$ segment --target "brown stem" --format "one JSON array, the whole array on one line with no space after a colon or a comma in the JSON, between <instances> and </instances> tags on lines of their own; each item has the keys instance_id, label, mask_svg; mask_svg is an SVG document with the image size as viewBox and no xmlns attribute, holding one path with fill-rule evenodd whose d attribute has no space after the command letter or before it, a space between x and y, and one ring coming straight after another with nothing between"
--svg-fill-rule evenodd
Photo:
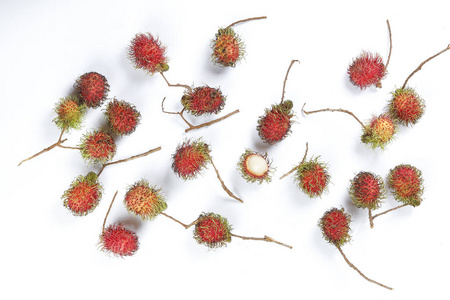
<instances>
[{"instance_id":1,"label":"brown stem","mask_svg":"<svg viewBox=\"0 0 450 300\"><path fill-rule=\"evenodd\" d=\"M292 246L282 243L273 239L273 238L266 236L262 237L264 238L250 237L241 236L231 233L230 232L231 236L243 239L244 240L258 240L262 241L271 242L287 247L291 249L293 248Z\"/></svg>"},{"instance_id":2,"label":"brown stem","mask_svg":"<svg viewBox=\"0 0 450 300\"><path fill-rule=\"evenodd\" d=\"M58 146L62 143L66 141L68 139L63 139L65 140L59 140L55 143L39 152L33 155L32 156L21 161L18 165L19 166L24 162L32 159L44 153L49 151L54 148Z\"/></svg>"},{"instance_id":3,"label":"brown stem","mask_svg":"<svg viewBox=\"0 0 450 300\"><path fill-rule=\"evenodd\" d=\"M369 217L370 227L373 228L374 226L373 220L372 211L369 207L368 210Z\"/></svg>"},{"instance_id":4,"label":"brown stem","mask_svg":"<svg viewBox=\"0 0 450 300\"><path fill-rule=\"evenodd\" d=\"M343 112L348 114L354 117L360 124L365 130L366 128L366 126L351 112L347 110L341 109L331 109L329 108L312 111L306 111L304 110L304 106L307 104L305 103L302 108L303 113L304 113L308 115L313 113L331 111L329 112L334 112L338 111L339 112Z\"/></svg>"},{"instance_id":5,"label":"brown stem","mask_svg":"<svg viewBox=\"0 0 450 300\"><path fill-rule=\"evenodd\" d=\"M288 76L289 73L292 66L294 62L298 62L301 63L297 60L292 60L290 64L286 73L285 78L283 83L283 87L281 100L280 104L281 103L284 101L285 89L286 84Z\"/></svg>"},{"instance_id":6,"label":"brown stem","mask_svg":"<svg viewBox=\"0 0 450 300\"><path fill-rule=\"evenodd\" d=\"M190 127L185 130L185 132L189 132L191 130L198 129L204 127L209 126L213 124L221 121L239 112L239 109L236 110L226 115L214 120L204 123L197 125L191 125L188 123ZM187 122L186 119L185 122Z\"/></svg>"},{"instance_id":7,"label":"brown stem","mask_svg":"<svg viewBox=\"0 0 450 300\"><path fill-rule=\"evenodd\" d=\"M189 224L185 224L171 216L166 214L167 213L161 212L161 214L176 222L181 225L187 229L195 225L205 219L206 217L199 218L195 220L191 223Z\"/></svg>"},{"instance_id":8,"label":"brown stem","mask_svg":"<svg viewBox=\"0 0 450 300\"><path fill-rule=\"evenodd\" d=\"M391 209L385 211L381 213L377 214L372 217L372 219L374 219L379 216L383 215L387 213L398 209L409 205L411 204L404 204L399 206L398 206Z\"/></svg>"},{"instance_id":9,"label":"brown stem","mask_svg":"<svg viewBox=\"0 0 450 300\"><path fill-rule=\"evenodd\" d=\"M124 159L112 162L106 163L103 165L101 169L97 175L98 177L102 173L105 167L108 166L136 159L137 158L143 157L148 155L154 152L161 150L161 147L157 147L146 152Z\"/></svg>"},{"instance_id":10,"label":"brown stem","mask_svg":"<svg viewBox=\"0 0 450 300\"><path fill-rule=\"evenodd\" d=\"M64 146L60 144L56 146L58 146L58 147L66 149L82 150L82 148L80 147Z\"/></svg>"},{"instance_id":11,"label":"brown stem","mask_svg":"<svg viewBox=\"0 0 450 300\"><path fill-rule=\"evenodd\" d=\"M390 25L389 20L386 20L388 28L389 33L389 37L390 45L388 58L386 63L385 68L387 69L388 66L390 61L392 50L392 38Z\"/></svg>"},{"instance_id":12,"label":"brown stem","mask_svg":"<svg viewBox=\"0 0 450 300\"><path fill-rule=\"evenodd\" d=\"M239 23L247 22L248 21L262 19L266 19L267 17L265 16L261 16L263 17L256 17L240 20L233 23L226 27L226 28L231 27Z\"/></svg>"},{"instance_id":13,"label":"brown stem","mask_svg":"<svg viewBox=\"0 0 450 300\"><path fill-rule=\"evenodd\" d=\"M160 72L161 75L168 85L168 86L173 87L183 87L190 91L191 93L192 89L190 86L181 84L173 84L169 83L169 82L163 73L164 72Z\"/></svg>"},{"instance_id":14,"label":"brown stem","mask_svg":"<svg viewBox=\"0 0 450 300\"><path fill-rule=\"evenodd\" d=\"M348 265L355 270L364 278L370 282L374 283L378 285L387 289L391 290L394 288L389 287L371 279L367 277L357 268L349 261L343 252L340 246L338 245L336 245L337 248L341 254L344 258Z\"/></svg>"},{"instance_id":15,"label":"brown stem","mask_svg":"<svg viewBox=\"0 0 450 300\"><path fill-rule=\"evenodd\" d=\"M226 186L221 178L219 173L213 162L213 161L211 158L211 163L216 173L217 177L219 180L223 188L227 193L229 196L243 203L243 200L234 195Z\"/></svg>"},{"instance_id":16,"label":"brown stem","mask_svg":"<svg viewBox=\"0 0 450 300\"><path fill-rule=\"evenodd\" d=\"M109 207L105 217L104 220L102 228L102 232L106 231L105 230L106 221L109 214L112 206L116 197L116 196L118 192L119 191L116 191L112 200Z\"/></svg>"},{"instance_id":17,"label":"brown stem","mask_svg":"<svg viewBox=\"0 0 450 300\"><path fill-rule=\"evenodd\" d=\"M403 89L405 88L408 81L412 76L422 68L424 64L436 57L450 49L450 43L447 47L438 53L430 57L424 61L408 76L403 85L402 88Z\"/></svg>"},{"instance_id":18,"label":"brown stem","mask_svg":"<svg viewBox=\"0 0 450 300\"><path fill-rule=\"evenodd\" d=\"M296 170L300 164L301 165L305 160L307 155L308 149L308 141L306 144L306 150L303 158L299 165L298 165L293 168L288 172L282 176L281 175L280 180L287 176Z\"/></svg>"}]
</instances>

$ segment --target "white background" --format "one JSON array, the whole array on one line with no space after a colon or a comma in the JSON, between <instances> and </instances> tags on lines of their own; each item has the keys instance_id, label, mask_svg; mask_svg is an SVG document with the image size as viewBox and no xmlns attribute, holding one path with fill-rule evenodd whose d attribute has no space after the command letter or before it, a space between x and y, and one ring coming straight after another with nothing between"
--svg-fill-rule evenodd
<instances>
[{"instance_id":1,"label":"white background","mask_svg":"<svg viewBox=\"0 0 450 300\"><path fill-rule=\"evenodd\" d=\"M184 299L213 297L217 299L267 298L402 299L413 296L441 299L448 294L449 249L448 148L444 144L448 139L450 51L425 65L409 82L426 101L427 109L419 123L411 128L400 127L398 138L383 151L370 149L360 142L361 127L351 116L340 113L325 113L306 116L301 113L302 104L311 110L328 107L349 109L364 121L383 111L391 94L422 61L446 47L450 41L450 23L444 1L379 1L375 3L356 1L294 1L195 1L4 1L0 3L0 116L2 134L0 188L0 271L2 275L0 294L10 295L6 299L76 299L82 297L102 299L137 298ZM134 103L142 115L141 123L132 135L117 139L118 149L115 159L121 159L160 146L163 150L138 160L106 168L100 178L105 193L97 209L86 217L74 217L62 204L61 196L75 177L99 168L86 165L77 151L57 148L17 167L19 161L54 143L60 131L53 123L53 108L59 99L72 93L76 78L89 70L105 75L111 87L109 97ZM220 87L228 99L220 116L239 108L239 113L220 123L185 134L185 125L179 117L161 113L161 100L166 97L166 110L181 110L182 88L168 87L160 75L149 76L133 67L127 57L127 47L136 33L154 33L167 47L170 69L165 76L174 83ZM162 216L145 223L127 213L122 202L127 187L142 178L162 188L168 203L167 213L186 223L193 221L201 212L215 212L227 218L236 234L259 237L266 235L293 246L293 250L271 243L233 239L227 247L213 250L197 244L189 230ZM390 169L401 163L411 164L422 170L425 183L424 203L416 208L408 207L376 219L374 229L370 229L366 211L353 207L347 192L350 180L358 171L371 171L385 178ZM226 185L246 203L242 204L226 196L210 166L198 179L184 182L171 171L171 156L183 139L201 137L211 145L213 159ZM267 107L280 101L284 76L292 58L302 62L293 66L286 87L286 98L293 100L296 116L291 135L275 147L261 143L256 130L257 119ZM393 50L388 74L381 89L371 88L361 91L349 83L346 71L350 61L364 50L378 53L386 60L389 48L386 18L390 21L393 38ZM342 248L349 258L366 276L395 288L389 291L366 281L347 265L337 250L323 239L316 221L331 207L344 207L352 216L352 241ZM106 255L96 247L102 223L111 199L117 189L118 196L107 223L123 221L137 231L141 247L134 256L122 259ZM292 177L278 180L303 158L306 141L309 145L308 157L319 155L328 165L332 183L323 198L311 199L296 188ZM248 22L234 27L246 44L247 56L236 68L222 69L210 62L210 42L219 28L238 20L257 16L268 16L266 20ZM237 161L246 148L261 151L267 150L276 170L270 184L250 184L243 180L236 168ZM65 135L68 145L77 145L83 133L106 125L101 109L89 110L82 129ZM380 210L396 207L397 203L390 195ZM214 119L188 117L194 124Z\"/></svg>"}]
</instances>

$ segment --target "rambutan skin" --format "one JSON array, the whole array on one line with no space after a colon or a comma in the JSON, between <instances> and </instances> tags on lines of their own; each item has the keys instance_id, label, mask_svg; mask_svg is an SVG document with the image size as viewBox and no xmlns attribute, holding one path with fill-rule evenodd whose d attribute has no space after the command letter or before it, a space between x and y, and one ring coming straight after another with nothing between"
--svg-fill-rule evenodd
<instances>
[{"instance_id":1,"label":"rambutan skin","mask_svg":"<svg viewBox=\"0 0 450 300\"><path fill-rule=\"evenodd\" d=\"M121 257L127 256L131 256L135 254L139 247L139 242L138 237L135 232L130 230L126 228L121 224L114 224L109 226L104 230L100 236L100 241L99 243L101 250L115 255Z\"/></svg>"},{"instance_id":2,"label":"rambutan skin","mask_svg":"<svg viewBox=\"0 0 450 300\"><path fill-rule=\"evenodd\" d=\"M76 216L84 216L88 214L94 210L100 202L102 195L102 191L103 189L97 179L97 175L93 172L89 172L86 176L80 176L75 179L71 184L69 189L65 191L62 197L63 201L63 205L68 209Z\"/></svg>"},{"instance_id":3,"label":"rambutan skin","mask_svg":"<svg viewBox=\"0 0 450 300\"><path fill-rule=\"evenodd\" d=\"M185 180L195 178L202 170L211 160L210 153L210 149L209 145L203 142L201 138L194 141L190 140L187 140L177 147L175 154L173 154L172 159L173 160L172 167L173 171L180 177Z\"/></svg>"},{"instance_id":4,"label":"rambutan skin","mask_svg":"<svg viewBox=\"0 0 450 300\"><path fill-rule=\"evenodd\" d=\"M100 163L102 164L112 159L116 152L116 145L114 140L112 136L105 132L100 130L93 130L95 131L89 132L82 137L81 142L79 146L81 154L84 160L89 163Z\"/></svg>"},{"instance_id":5,"label":"rambutan skin","mask_svg":"<svg viewBox=\"0 0 450 300\"><path fill-rule=\"evenodd\" d=\"M205 245L210 248L218 248L224 246L231 241L231 232L232 228L229 224L227 219L217 214L211 213L202 213L198 218L200 221L195 225L194 232L194 239L200 244Z\"/></svg>"},{"instance_id":6,"label":"rambutan skin","mask_svg":"<svg viewBox=\"0 0 450 300\"><path fill-rule=\"evenodd\" d=\"M140 33L135 36L131 42L131 44L128 49L128 56L136 68L142 69L146 71L147 73L152 74L156 72L163 72L169 70L168 61L166 54L166 47L162 46L161 42L151 34L149 33L144 34Z\"/></svg>"},{"instance_id":7,"label":"rambutan skin","mask_svg":"<svg viewBox=\"0 0 450 300\"><path fill-rule=\"evenodd\" d=\"M390 170L387 178L388 186L392 191L391 192L395 199L400 202L414 206L414 207L420 205L422 201L422 196L424 189L423 183L422 172L415 167L408 164L401 164Z\"/></svg>"},{"instance_id":8,"label":"rambutan skin","mask_svg":"<svg viewBox=\"0 0 450 300\"><path fill-rule=\"evenodd\" d=\"M381 177L369 172L360 171L350 182L349 195L356 207L362 208L375 209L379 208L381 204L381 200L386 198L386 192L385 188L384 183Z\"/></svg>"},{"instance_id":9,"label":"rambutan skin","mask_svg":"<svg viewBox=\"0 0 450 300\"><path fill-rule=\"evenodd\" d=\"M299 188L311 198L321 197L321 196L327 189L328 185L330 181L330 177L327 165L319 161L319 157L314 157L307 161L302 163L297 167L294 179L296 182Z\"/></svg>"},{"instance_id":10,"label":"rambutan skin","mask_svg":"<svg viewBox=\"0 0 450 300\"><path fill-rule=\"evenodd\" d=\"M292 101L288 100L278 105L272 105L271 109L266 109L265 114L258 119L258 123L257 128L258 134L263 141L268 144L273 145L281 141L289 135L292 124L291 118L295 115L292 112Z\"/></svg>"},{"instance_id":11,"label":"rambutan skin","mask_svg":"<svg viewBox=\"0 0 450 300\"><path fill-rule=\"evenodd\" d=\"M54 111L57 116L53 120L58 128L62 130L76 129L80 129L86 112L86 106L84 103L80 103L78 96L67 96L69 97L61 98L60 101L55 105Z\"/></svg>"},{"instance_id":12,"label":"rambutan skin","mask_svg":"<svg viewBox=\"0 0 450 300\"><path fill-rule=\"evenodd\" d=\"M244 153L241 156L237 165L237 169L240 171L241 175L247 182L254 183L256 182L260 184L264 182L269 183L272 179L271 173L273 173L274 169L271 165L271 161L269 160L267 152L262 153L256 152L250 149L246 149ZM261 159L265 160L267 167L266 171L259 175L256 174L250 170L248 164L247 166L248 160L253 156L257 156L261 157Z\"/></svg>"},{"instance_id":13,"label":"rambutan skin","mask_svg":"<svg viewBox=\"0 0 450 300\"><path fill-rule=\"evenodd\" d=\"M128 211L140 217L144 220L152 220L163 211L167 208L167 204L164 198L161 193L161 189L159 189L154 186L150 186L148 182L144 178L129 187L124 199L124 203Z\"/></svg>"},{"instance_id":14,"label":"rambutan skin","mask_svg":"<svg viewBox=\"0 0 450 300\"><path fill-rule=\"evenodd\" d=\"M207 86L203 86L201 87L197 87L190 91L186 91L181 100L181 104L182 104L186 111L196 116L215 114L219 113L223 108L225 104L226 98L222 93L220 89L216 88L212 88Z\"/></svg>"},{"instance_id":15,"label":"rambutan skin","mask_svg":"<svg viewBox=\"0 0 450 300\"><path fill-rule=\"evenodd\" d=\"M417 123L424 113L425 111L425 103L423 99L416 93L414 89L408 87L403 89L401 88L395 90L392 94L392 98L388 104L388 112L392 119L397 123L406 126L411 126Z\"/></svg>"},{"instance_id":16,"label":"rambutan skin","mask_svg":"<svg viewBox=\"0 0 450 300\"><path fill-rule=\"evenodd\" d=\"M324 239L328 242L338 247L339 247L350 241L351 238L349 233L350 229L351 216L345 212L343 208L339 209L333 208L324 213L324 214L320 219L318 225L322 232Z\"/></svg>"},{"instance_id":17,"label":"rambutan skin","mask_svg":"<svg viewBox=\"0 0 450 300\"><path fill-rule=\"evenodd\" d=\"M352 64L348 68L347 72L349 76L351 83L360 88L360 89L364 89L372 85L376 85L377 87L381 88L381 81L387 73L386 68L381 58L378 54L374 54L364 51L361 55L353 59Z\"/></svg>"},{"instance_id":18,"label":"rambutan skin","mask_svg":"<svg viewBox=\"0 0 450 300\"><path fill-rule=\"evenodd\" d=\"M213 51L212 56L212 61L216 64L223 67L235 67L237 62L241 60L244 56L245 52L245 48L244 44L239 36L235 32L231 27L228 27L219 29L215 36L215 39L211 41L211 47Z\"/></svg>"},{"instance_id":19,"label":"rambutan skin","mask_svg":"<svg viewBox=\"0 0 450 300\"><path fill-rule=\"evenodd\" d=\"M387 145L394 140L397 132L397 125L391 117L387 114L381 114L381 115L373 117L369 124L363 129L363 134L361 137L361 141L366 144L370 145L374 149L378 147L384 150Z\"/></svg>"},{"instance_id":20,"label":"rambutan skin","mask_svg":"<svg viewBox=\"0 0 450 300\"><path fill-rule=\"evenodd\" d=\"M106 100L108 92L110 87L108 83L106 78L102 75L96 72L90 72L82 75L77 79L74 86L77 90L82 100L86 106L90 108L94 108L98 107Z\"/></svg>"},{"instance_id":21,"label":"rambutan skin","mask_svg":"<svg viewBox=\"0 0 450 300\"><path fill-rule=\"evenodd\" d=\"M141 114L137 110L134 105L128 102L124 101L119 101L115 98L109 102L106 108L105 113L106 118L109 126L114 133L120 136L124 135L128 135L134 132L137 126L140 122Z\"/></svg>"}]
</instances>

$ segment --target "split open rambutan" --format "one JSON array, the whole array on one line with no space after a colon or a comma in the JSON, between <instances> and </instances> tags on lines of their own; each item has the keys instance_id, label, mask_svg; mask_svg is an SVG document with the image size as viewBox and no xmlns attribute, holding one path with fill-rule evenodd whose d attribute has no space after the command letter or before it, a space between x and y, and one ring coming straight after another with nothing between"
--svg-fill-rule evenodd
<instances>
[{"instance_id":1,"label":"split open rambutan","mask_svg":"<svg viewBox=\"0 0 450 300\"><path fill-rule=\"evenodd\" d=\"M351 218L349 214L345 213L343 208L339 209L333 208L324 213L324 214L319 221L319 226L321 230L326 241L336 246L341 246L350 240L350 226Z\"/></svg>"},{"instance_id":2,"label":"split open rambutan","mask_svg":"<svg viewBox=\"0 0 450 300\"><path fill-rule=\"evenodd\" d=\"M71 184L69 189L65 191L62 197L64 206L72 212L76 216L84 216L88 214L94 210L100 202L102 195L102 187L98 181L98 178L96 174L90 171L86 176L80 176L75 179Z\"/></svg>"},{"instance_id":3,"label":"split open rambutan","mask_svg":"<svg viewBox=\"0 0 450 300\"><path fill-rule=\"evenodd\" d=\"M167 204L164 198L161 193L161 189L149 185L148 181L142 179L133 185L129 187L124 199L124 203L128 211L140 217L144 220L152 220L163 211L167 208Z\"/></svg>"},{"instance_id":4,"label":"split open rambutan","mask_svg":"<svg viewBox=\"0 0 450 300\"><path fill-rule=\"evenodd\" d=\"M98 130L93 130L95 131L89 132L82 137L81 142L79 146L81 150L81 154L84 160L89 163L100 163L102 164L110 160L114 157L116 150L116 145L114 140L112 136L104 131Z\"/></svg>"},{"instance_id":5,"label":"split open rambutan","mask_svg":"<svg viewBox=\"0 0 450 300\"><path fill-rule=\"evenodd\" d=\"M145 70L148 74L153 74L156 72L163 72L169 70L168 61L166 54L166 49L161 43L158 38L155 38L152 34L148 33L144 34L140 33L135 36L131 42L131 44L128 49L128 54L129 58L134 64L135 68L139 68Z\"/></svg>"},{"instance_id":6,"label":"split open rambutan","mask_svg":"<svg viewBox=\"0 0 450 300\"><path fill-rule=\"evenodd\" d=\"M319 157L316 157L302 163L297 167L294 179L296 182L299 188L311 198L320 197L327 189L330 179L327 165L319 161Z\"/></svg>"},{"instance_id":7,"label":"split open rambutan","mask_svg":"<svg viewBox=\"0 0 450 300\"><path fill-rule=\"evenodd\" d=\"M267 152L261 153L256 152L249 149L246 149L244 153L241 156L239 161L237 165L242 177L248 182L252 183L256 182L260 184L263 182L270 182L272 178L271 174L273 171Z\"/></svg>"},{"instance_id":8,"label":"split open rambutan","mask_svg":"<svg viewBox=\"0 0 450 300\"><path fill-rule=\"evenodd\" d=\"M351 181L349 189L349 193L350 197L355 205L360 208L376 209L380 207L381 201L382 199L386 198L386 193L384 184L382 178L370 172L366 172L362 171L357 174Z\"/></svg>"},{"instance_id":9,"label":"split open rambutan","mask_svg":"<svg viewBox=\"0 0 450 300\"><path fill-rule=\"evenodd\" d=\"M387 114L381 114L381 115L373 117L369 124L365 126L363 134L361 137L362 142L369 145L374 149L378 147L384 149L386 145L395 139L395 135L397 131L397 126L393 119Z\"/></svg>"},{"instance_id":10,"label":"split open rambutan","mask_svg":"<svg viewBox=\"0 0 450 300\"><path fill-rule=\"evenodd\" d=\"M294 115L292 111L293 104L291 100L287 100L280 103L282 104L272 105L271 109L266 109L264 115L259 117L258 122L257 128L258 134L263 141L271 145L275 144L279 142L289 135L292 123L291 119Z\"/></svg>"},{"instance_id":11,"label":"split open rambutan","mask_svg":"<svg viewBox=\"0 0 450 300\"><path fill-rule=\"evenodd\" d=\"M415 167L407 164L401 164L390 170L387 178L388 186L392 191L392 194L397 201L414 206L420 205L422 201L422 195L424 190L423 183L422 172Z\"/></svg>"},{"instance_id":12,"label":"split open rambutan","mask_svg":"<svg viewBox=\"0 0 450 300\"><path fill-rule=\"evenodd\" d=\"M395 90L392 94L392 98L388 104L388 112L392 119L396 122L402 125L407 126L416 124L422 116L425 110L425 103L415 91L414 89L408 87L406 88L400 88Z\"/></svg>"},{"instance_id":13,"label":"split open rambutan","mask_svg":"<svg viewBox=\"0 0 450 300\"><path fill-rule=\"evenodd\" d=\"M353 59L353 60L347 71L351 82L353 84L361 89L364 89L372 85L374 85L381 88L381 81L387 73L387 71L382 59L378 54L374 54L367 52L363 51L361 55Z\"/></svg>"},{"instance_id":14,"label":"split open rambutan","mask_svg":"<svg viewBox=\"0 0 450 300\"><path fill-rule=\"evenodd\" d=\"M80 102L77 96L69 96L61 99L56 105L54 111L58 115L54 118L53 122L55 122L56 126L62 130L75 129L80 129L83 120L86 113L86 105Z\"/></svg>"},{"instance_id":15,"label":"split open rambutan","mask_svg":"<svg viewBox=\"0 0 450 300\"><path fill-rule=\"evenodd\" d=\"M175 154L172 157L173 160L172 167L173 170L177 175L185 180L194 178L200 173L207 163L211 161L210 153L210 149L209 145L203 142L201 138L194 141L190 140L187 140L177 147Z\"/></svg>"},{"instance_id":16,"label":"split open rambutan","mask_svg":"<svg viewBox=\"0 0 450 300\"><path fill-rule=\"evenodd\" d=\"M100 106L106 99L109 91L109 84L104 76L96 72L90 72L82 75L76 80L75 87L78 90L80 97L87 107L91 108L95 108Z\"/></svg>"},{"instance_id":17,"label":"split open rambutan","mask_svg":"<svg viewBox=\"0 0 450 300\"><path fill-rule=\"evenodd\" d=\"M245 53L245 48L244 44L239 36L235 32L231 27L227 27L219 29L211 43L211 47L213 51L212 56L212 61L218 65L225 67L235 67L237 62L241 60Z\"/></svg>"},{"instance_id":18,"label":"split open rambutan","mask_svg":"<svg viewBox=\"0 0 450 300\"><path fill-rule=\"evenodd\" d=\"M199 244L203 244L210 248L216 248L224 246L231 241L231 232L232 228L228 223L227 219L217 214L211 213L202 213L199 217L200 222L195 225L194 232L194 237Z\"/></svg>"},{"instance_id":19,"label":"split open rambutan","mask_svg":"<svg viewBox=\"0 0 450 300\"><path fill-rule=\"evenodd\" d=\"M225 104L226 97L224 96L219 88L213 88L206 86L197 87L192 90L186 90L181 100L181 103L187 112L191 113L193 115L198 116L212 114L216 114L220 112L223 108Z\"/></svg>"},{"instance_id":20,"label":"split open rambutan","mask_svg":"<svg viewBox=\"0 0 450 300\"><path fill-rule=\"evenodd\" d=\"M128 102L124 101L119 101L116 99L114 99L108 103L105 111L105 115L108 123L112 131L116 134L121 136L124 135L128 135L134 132L136 128L140 121L141 115L139 111L137 111L134 105Z\"/></svg>"},{"instance_id":21,"label":"split open rambutan","mask_svg":"<svg viewBox=\"0 0 450 300\"><path fill-rule=\"evenodd\" d=\"M109 226L104 230L100 236L100 240L99 244L101 249L106 252L111 253L117 256L123 257L124 256L131 256L135 254L139 247L138 237L134 231L127 229L124 225L120 224L114 224Z\"/></svg>"}]
</instances>

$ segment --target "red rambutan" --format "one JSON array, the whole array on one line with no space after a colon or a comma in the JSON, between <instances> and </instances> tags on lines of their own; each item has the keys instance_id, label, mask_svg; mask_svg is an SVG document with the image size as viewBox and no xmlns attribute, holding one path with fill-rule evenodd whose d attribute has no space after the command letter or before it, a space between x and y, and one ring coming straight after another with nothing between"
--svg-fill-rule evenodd
<instances>
[{"instance_id":1,"label":"red rambutan","mask_svg":"<svg viewBox=\"0 0 450 300\"><path fill-rule=\"evenodd\" d=\"M134 214L140 216L144 220L150 220L154 218L163 211L167 208L167 204L161 193L161 190L153 186L151 188L146 180L140 180L133 185L129 187L124 199L125 207L126 205L127 210Z\"/></svg>"},{"instance_id":2,"label":"red rambutan","mask_svg":"<svg viewBox=\"0 0 450 300\"><path fill-rule=\"evenodd\" d=\"M177 175L185 180L194 178L200 173L207 163L211 161L209 145L203 142L201 138L195 141L187 140L177 147L176 152L173 157L172 169Z\"/></svg>"},{"instance_id":3,"label":"red rambutan","mask_svg":"<svg viewBox=\"0 0 450 300\"><path fill-rule=\"evenodd\" d=\"M311 198L320 197L327 189L328 184L330 180L330 176L326 164L319 161L319 157L311 158L309 161L303 162L296 168L295 179L299 188Z\"/></svg>"},{"instance_id":4,"label":"red rambutan","mask_svg":"<svg viewBox=\"0 0 450 300\"><path fill-rule=\"evenodd\" d=\"M380 207L381 201L382 199L386 198L386 193L384 184L382 178L370 172L365 172L361 171L355 176L351 182L349 189L349 193L350 197L355 205L360 208L367 208L372 210Z\"/></svg>"},{"instance_id":5,"label":"red rambutan","mask_svg":"<svg viewBox=\"0 0 450 300\"><path fill-rule=\"evenodd\" d=\"M387 72L384 64L381 57L377 54L374 54L364 51L361 55L354 59L352 63L349 67L347 72L348 72L350 80L353 84L361 89L374 85L381 89L381 81L385 76Z\"/></svg>"},{"instance_id":6,"label":"red rambutan","mask_svg":"<svg viewBox=\"0 0 450 300\"><path fill-rule=\"evenodd\" d=\"M139 247L139 243L138 238L135 232L126 228L121 224L113 224L104 229L100 237L100 246L103 251L108 252L120 257L127 256L132 256L137 251Z\"/></svg>"},{"instance_id":7,"label":"red rambutan","mask_svg":"<svg viewBox=\"0 0 450 300\"><path fill-rule=\"evenodd\" d=\"M294 115L292 111L293 104L291 100L287 100L282 103L276 105L272 105L271 109L266 109L265 114L258 119L258 124L257 128L258 134L263 141L271 145L275 144L279 142L289 135L292 123L291 119Z\"/></svg>"},{"instance_id":8,"label":"red rambutan","mask_svg":"<svg viewBox=\"0 0 450 300\"><path fill-rule=\"evenodd\" d=\"M266 182L270 182L272 178L270 173L273 172L273 168L270 167L271 163L268 158L267 151L261 154L253 151L247 148L243 154L242 154L238 163L238 169L241 173L241 176L248 182L252 183L257 182L260 184L265 181Z\"/></svg>"},{"instance_id":9,"label":"red rambutan","mask_svg":"<svg viewBox=\"0 0 450 300\"><path fill-rule=\"evenodd\" d=\"M224 246L231 241L231 232L232 228L228 223L227 219L217 214L211 213L204 213L199 216L200 223L199 221L195 226L194 233L194 237L199 244L203 244L211 248L216 248Z\"/></svg>"},{"instance_id":10,"label":"red rambutan","mask_svg":"<svg viewBox=\"0 0 450 300\"><path fill-rule=\"evenodd\" d=\"M109 89L109 84L104 76L96 72L90 72L82 75L76 80L75 87L78 91L83 102L90 108L94 108L98 107L106 100Z\"/></svg>"},{"instance_id":11,"label":"red rambutan","mask_svg":"<svg viewBox=\"0 0 450 300\"><path fill-rule=\"evenodd\" d=\"M218 88L213 88L206 86L197 87L192 90L186 90L186 91L181 100L181 104L182 104L186 111L196 116L211 114L216 114L220 112L224 107L226 98Z\"/></svg>"},{"instance_id":12,"label":"red rambutan","mask_svg":"<svg viewBox=\"0 0 450 300\"><path fill-rule=\"evenodd\" d=\"M319 221L319 226L322 231L324 237L326 241L336 246L341 246L351 240L349 235L351 218L349 214L345 213L343 207L342 209L332 208L324 213L324 214Z\"/></svg>"},{"instance_id":13,"label":"red rambutan","mask_svg":"<svg viewBox=\"0 0 450 300\"><path fill-rule=\"evenodd\" d=\"M414 89L410 88L399 88L392 93L393 97L388 104L388 110L389 114L394 121L402 125L408 126L416 124L422 116L424 112L425 108L425 103L415 91Z\"/></svg>"},{"instance_id":14,"label":"red rambutan","mask_svg":"<svg viewBox=\"0 0 450 300\"><path fill-rule=\"evenodd\" d=\"M163 72L169 69L168 63L167 65L168 60L166 56L166 49L161 43L158 38L153 37L153 35L149 33L146 34L137 34L131 42L131 44L128 49L128 54L129 58L134 64L135 68L139 68L144 70L150 74L154 74L156 72Z\"/></svg>"},{"instance_id":15,"label":"red rambutan","mask_svg":"<svg viewBox=\"0 0 450 300\"><path fill-rule=\"evenodd\" d=\"M114 99L108 103L105 111L105 115L108 123L112 131L116 134L121 136L124 135L128 135L134 132L136 128L140 121L141 115L139 111L137 111L134 105L125 101L119 101L116 99Z\"/></svg>"},{"instance_id":16,"label":"red rambutan","mask_svg":"<svg viewBox=\"0 0 450 300\"><path fill-rule=\"evenodd\" d=\"M229 27L219 29L215 36L215 38L211 43L211 47L213 51L212 56L213 62L223 67L235 67L237 62L241 60L245 53L245 47L239 35L237 35L233 29Z\"/></svg>"},{"instance_id":17,"label":"red rambutan","mask_svg":"<svg viewBox=\"0 0 450 300\"><path fill-rule=\"evenodd\" d=\"M102 164L110 160L114 157L116 150L116 145L114 140L112 136L107 133L103 131L97 130L92 131L92 132L85 134L81 140L81 144L79 145L83 159L89 163L100 163Z\"/></svg>"},{"instance_id":18,"label":"red rambutan","mask_svg":"<svg viewBox=\"0 0 450 300\"><path fill-rule=\"evenodd\" d=\"M98 177L94 172L90 172L85 176L80 176L75 179L72 183L69 189L65 191L62 197L64 206L72 212L76 216L84 216L88 214L94 210L99 203L102 196L102 187L98 181Z\"/></svg>"},{"instance_id":19,"label":"red rambutan","mask_svg":"<svg viewBox=\"0 0 450 300\"><path fill-rule=\"evenodd\" d=\"M365 126L363 130L363 134L361 137L361 141L366 144L368 144L374 149L378 147L384 149L387 144L394 140L397 130L397 126L393 119L387 114L381 114L381 115L373 117L369 124Z\"/></svg>"},{"instance_id":20,"label":"red rambutan","mask_svg":"<svg viewBox=\"0 0 450 300\"><path fill-rule=\"evenodd\" d=\"M400 202L414 206L414 207L420 205L422 201L422 195L424 190L423 183L422 172L415 167L407 164L401 164L390 170L387 181L388 183L388 187L392 189L392 193L395 199Z\"/></svg>"}]
</instances>

